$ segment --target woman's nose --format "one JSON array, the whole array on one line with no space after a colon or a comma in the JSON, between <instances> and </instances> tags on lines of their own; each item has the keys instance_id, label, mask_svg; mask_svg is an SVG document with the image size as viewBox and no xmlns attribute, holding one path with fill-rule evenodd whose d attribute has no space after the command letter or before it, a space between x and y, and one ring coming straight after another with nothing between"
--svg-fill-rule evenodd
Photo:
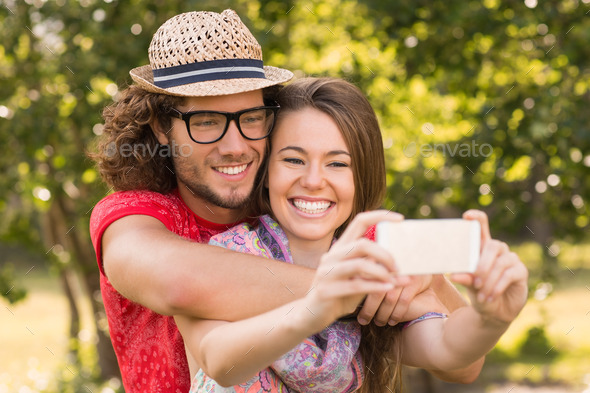
<instances>
[{"instance_id":1,"label":"woman's nose","mask_svg":"<svg viewBox=\"0 0 590 393\"><path fill-rule=\"evenodd\" d=\"M310 165L302 176L301 181L302 186L309 189L317 189L321 188L325 186L325 178L324 173L321 168L317 165Z\"/></svg>"}]
</instances>

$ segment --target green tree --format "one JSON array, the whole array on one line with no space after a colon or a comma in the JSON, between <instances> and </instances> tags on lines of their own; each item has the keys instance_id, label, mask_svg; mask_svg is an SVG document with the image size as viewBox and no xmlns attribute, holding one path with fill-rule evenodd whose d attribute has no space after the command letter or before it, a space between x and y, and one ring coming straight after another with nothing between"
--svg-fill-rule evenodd
<instances>
[{"instance_id":1,"label":"green tree","mask_svg":"<svg viewBox=\"0 0 590 393\"><path fill-rule=\"evenodd\" d=\"M589 4L575 0L535 2L485 0L464 2L425 1L329 0L315 2L262 0L167 2L163 1L75 0L0 1L0 145L6 148L0 159L0 241L23 245L45 258L57 270L70 305L72 338L80 325L76 301L69 293L68 275L78 274L92 303L98 340L99 379L118 374L109 339L99 292L99 276L88 233L88 220L94 205L109 192L84 152L91 147L94 136L102 132L100 112L131 82L128 70L148 62L147 49L153 33L169 17L185 11L236 9L262 45L266 63L295 70L296 75L332 75L351 80L367 93L382 123L387 157L389 191L384 205L412 217L454 217L467 208L483 208L490 216L495 235L513 242L536 241L545 252L542 279L550 278L554 272L559 240L577 241L587 234L589 221L590 131L586 113L589 99L590 74L588 42L590 38ZM0 276L1 293L21 296L6 269Z\"/></svg>"},{"instance_id":2,"label":"green tree","mask_svg":"<svg viewBox=\"0 0 590 393\"><path fill-rule=\"evenodd\" d=\"M589 102L590 72L587 42L590 33L589 6L575 1L526 2L518 1L499 2L494 0L462 2L416 1L369 1L362 3L332 0L312 4L265 2L250 7L248 15L271 50L270 60L304 74L324 74L349 78L368 93L383 126L388 157L388 205L410 217L438 217L457 216L467 208L481 208L489 214L494 232L506 241L536 241L544 251L543 279L552 277L556 269L556 257L559 253L558 241L578 241L587 233L590 213L588 199L590 132L584 108Z\"/></svg>"},{"instance_id":3,"label":"green tree","mask_svg":"<svg viewBox=\"0 0 590 393\"><path fill-rule=\"evenodd\" d=\"M2 81L0 96L0 144L6 148L0 160L1 181L0 200L0 240L6 243L16 243L37 253L59 272L59 279L70 308L70 350L80 367L78 335L81 323L79 309L68 278L75 274L82 280L91 305L98 340L96 377L103 380L120 375L109 338L105 315L100 295L99 274L88 231L89 218L94 205L111 191L104 186L86 153L92 146L92 139L102 131L101 112L130 81L128 72L131 68L148 63L147 50L152 34L167 19L176 14L201 7L222 10L230 5L217 2L215 6L194 1L177 4L135 1L131 2L58 0L54 1L2 1L0 9L1 36L0 55L0 74ZM7 288L2 295L13 301L23 296L24 292L15 286L9 267L4 267L0 276L0 289Z\"/></svg>"}]
</instances>

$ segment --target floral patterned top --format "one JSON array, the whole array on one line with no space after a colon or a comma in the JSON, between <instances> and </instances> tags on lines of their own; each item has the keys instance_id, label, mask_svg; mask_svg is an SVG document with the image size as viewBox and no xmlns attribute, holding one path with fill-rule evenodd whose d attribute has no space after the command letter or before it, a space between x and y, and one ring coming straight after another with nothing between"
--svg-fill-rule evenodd
<instances>
[{"instance_id":1,"label":"floral patterned top","mask_svg":"<svg viewBox=\"0 0 590 393\"><path fill-rule=\"evenodd\" d=\"M361 336L359 324L355 321L336 321L321 332L308 338L246 382L232 387L222 387L200 370L196 373L191 386L191 393L256 393L279 392L306 392L329 393L340 392L345 393L357 391L363 380L362 360L358 350ZM210 243L233 250L283 261L289 263L293 262L286 236L277 223L268 216L262 216L258 225L254 229L247 223L238 225L225 232L211 238Z\"/></svg>"}]
</instances>

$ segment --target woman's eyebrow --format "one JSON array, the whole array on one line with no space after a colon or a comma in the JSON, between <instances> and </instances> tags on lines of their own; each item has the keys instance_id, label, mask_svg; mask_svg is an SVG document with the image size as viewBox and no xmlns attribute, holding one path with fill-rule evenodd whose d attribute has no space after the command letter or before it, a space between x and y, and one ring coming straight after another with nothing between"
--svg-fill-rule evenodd
<instances>
[{"instance_id":1,"label":"woman's eyebrow","mask_svg":"<svg viewBox=\"0 0 590 393\"><path fill-rule=\"evenodd\" d=\"M330 151L325 155L329 156L340 155L345 155L350 156L352 155L348 152L344 150L332 150L334 151Z\"/></svg>"},{"instance_id":2,"label":"woman's eyebrow","mask_svg":"<svg viewBox=\"0 0 590 393\"><path fill-rule=\"evenodd\" d=\"M286 146L278 151L278 153L288 150L294 150L301 153L306 153L305 149L302 148L298 146Z\"/></svg>"},{"instance_id":3,"label":"woman's eyebrow","mask_svg":"<svg viewBox=\"0 0 590 393\"><path fill-rule=\"evenodd\" d=\"M306 150L301 147L297 146L286 146L278 151L278 153L288 150L293 150L303 154L307 153ZM326 156L345 155L351 156L352 155L348 152L344 150L333 150L326 153Z\"/></svg>"}]
</instances>

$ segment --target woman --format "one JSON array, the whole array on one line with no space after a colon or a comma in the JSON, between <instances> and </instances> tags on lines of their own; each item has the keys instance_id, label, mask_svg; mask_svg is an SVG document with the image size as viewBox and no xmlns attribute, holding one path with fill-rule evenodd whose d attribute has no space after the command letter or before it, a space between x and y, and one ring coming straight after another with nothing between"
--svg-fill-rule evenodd
<instances>
[{"instance_id":1,"label":"woman","mask_svg":"<svg viewBox=\"0 0 590 393\"><path fill-rule=\"evenodd\" d=\"M293 83L282 90L278 98L281 110L271 141L270 154L257 191L260 207L269 214L260 217L257 226L241 225L213 238L212 243L232 249L317 268L315 283L306 296L262 315L234 323L176 318L179 328L199 368L193 383L193 392L237 391L275 392L286 391L346 392L356 391L375 392L399 389L401 363L434 370L454 370L469 366L492 348L526 302L526 269L504 244L490 239L485 216L480 212L467 212L466 218L481 220L484 237L479 269L476 275L463 275L456 278L478 295L472 306L459 309L447 318L442 304L438 310L421 310L415 307L409 311L416 319L402 327L362 327L355 321L337 319L353 312L366 294L391 289L395 283L392 257L376 244L364 238L367 229L381 220L400 221L402 216L381 211L361 213L378 207L385 192L385 174L381 136L375 115L368 101L356 87L342 80L306 78ZM226 391L220 386L233 386Z\"/></svg>"}]
</instances>

